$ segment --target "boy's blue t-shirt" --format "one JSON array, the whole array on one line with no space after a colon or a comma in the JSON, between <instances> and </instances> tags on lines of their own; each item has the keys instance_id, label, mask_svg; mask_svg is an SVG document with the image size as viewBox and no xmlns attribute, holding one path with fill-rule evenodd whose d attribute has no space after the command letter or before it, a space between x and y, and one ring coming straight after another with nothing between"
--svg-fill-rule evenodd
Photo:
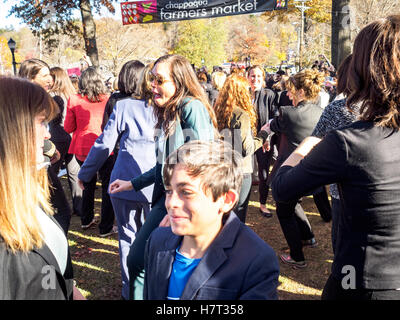
<instances>
[{"instance_id":1,"label":"boy's blue t-shirt","mask_svg":"<svg viewBox=\"0 0 400 320\"><path fill-rule=\"evenodd\" d=\"M175 258L173 265L172 272L170 277L169 284L167 299L170 300L179 300L182 294L188 280L196 267L200 263L201 259L191 259L186 257L179 253L179 248L177 248Z\"/></svg>"}]
</instances>

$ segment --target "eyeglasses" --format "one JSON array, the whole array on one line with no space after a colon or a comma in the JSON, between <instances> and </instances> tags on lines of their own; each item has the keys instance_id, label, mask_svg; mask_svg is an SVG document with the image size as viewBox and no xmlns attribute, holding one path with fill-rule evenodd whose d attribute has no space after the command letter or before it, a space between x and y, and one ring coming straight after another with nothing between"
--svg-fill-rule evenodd
<instances>
[{"instance_id":1,"label":"eyeglasses","mask_svg":"<svg viewBox=\"0 0 400 320\"><path fill-rule=\"evenodd\" d=\"M162 86L164 83L168 82L172 82L172 80L168 80L164 79L161 75L155 75L151 73L150 73L149 77L149 81L152 83L155 82L158 86Z\"/></svg>"}]
</instances>

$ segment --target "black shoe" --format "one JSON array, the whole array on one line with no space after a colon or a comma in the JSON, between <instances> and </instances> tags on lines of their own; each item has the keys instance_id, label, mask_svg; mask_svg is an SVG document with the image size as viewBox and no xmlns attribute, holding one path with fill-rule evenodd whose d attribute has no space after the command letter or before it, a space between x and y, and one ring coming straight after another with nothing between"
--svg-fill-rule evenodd
<instances>
[{"instance_id":1,"label":"black shoe","mask_svg":"<svg viewBox=\"0 0 400 320\"><path fill-rule=\"evenodd\" d=\"M312 238L308 240L302 240L302 243L303 247L308 247L313 248L317 246L318 244L316 240L314 239L316 238Z\"/></svg>"},{"instance_id":2,"label":"black shoe","mask_svg":"<svg viewBox=\"0 0 400 320\"><path fill-rule=\"evenodd\" d=\"M266 218L270 218L274 215L271 213L265 212L260 209L259 210L261 215Z\"/></svg>"}]
</instances>

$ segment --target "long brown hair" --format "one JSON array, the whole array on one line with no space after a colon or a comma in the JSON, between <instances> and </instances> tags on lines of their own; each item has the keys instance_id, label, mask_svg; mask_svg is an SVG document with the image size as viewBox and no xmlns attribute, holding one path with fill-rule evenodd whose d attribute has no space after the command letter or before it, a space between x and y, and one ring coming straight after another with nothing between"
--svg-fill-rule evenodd
<instances>
[{"instance_id":1,"label":"long brown hair","mask_svg":"<svg viewBox=\"0 0 400 320\"><path fill-rule=\"evenodd\" d=\"M369 121L373 121L379 126L399 129L400 125L400 88L399 84L400 74L400 15L394 15L373 22L362 29L355 39L353 50L353 57L350 64L348 75L348 80L349 88L351 92L347 100L347 104L349 108L361 102L360 112L362 120Z\"/></svg>"},{"instance_id":2,"label":"long brown hair","mask_svg":"<svg viewBox=\"0 0 400 320\"><path fill-rule=\"evenodd\" d=\"M58 113L58 108L54 101L45 90L38 85L20 78L0 77L0 205L0 237L12 252L20 251L27 252L35 248L40 248L43 243L42 237L43 233L36 217L36 212L38 205L48 214L53 213L49 201L49 190L46 169L37 170L36 165L35 118L39 115L44 115L47 121L51 119Z\"/></svg>"},{"instance_id":3,"label":"long brown hair","mask_svg":"<svg viewBox=\"0 0 400 320\"><path fill-rule=\"evenodd\" d=\"M354 55L350 54L343 60L338 69L337 74L337 94L341 94L342 92L347 97L350 93L347 82L348 80L348 73L349 67L353 56Z\"/></svg>"},{"instance_id":4,"label":"long brown hair","mask_svg":"<svg viewBox=\"0 0 400 320\"><path fill-rule=\"evenodd\" d=\"M50 73L53 79L53 86L49 92L49 93L53 93L61 96L68 100L72 95L77 93L66 71L63 69L59 67L54 67L50 69Z\"/></svg>"},{"instance_id":5,"label":"long brown hair","mask_svg":"<svg viewBox=\"0 0 400 320\"><path fill-rule=\"evenodd\" d=\"M154 111L157 121L156 128L162 128L167 136L170 130L170 125L177 119L179 110L178 109L182 104L184 99L188 97L188 98L200 100L207 110L214 126L217 127L217 123L214 111L210 105L207 97L203 88L200 84L194 71L190 63L185 57L178 55L164 55L154 62L154 66L160 63L168 63L171 77L176 87L176 92L163 107L154 106Z\"/></svg>"},{"instance_id":6,"label":"long brown hair","mask_svg":"<svg viewBox=\"0 0 400 320\"><path fill-rule=\"evenodd\" d=\"M224 128L229 128L233 113L234 106L240 108L246 112L249 116L253 134L256 134L256 127L257 117L252 102L249 90L249 84L247 79L237 74L231 74L226 80L218 96L215 106L215 111L218 124L218 128L221 132Z\"/></svg>"}]
</instances>

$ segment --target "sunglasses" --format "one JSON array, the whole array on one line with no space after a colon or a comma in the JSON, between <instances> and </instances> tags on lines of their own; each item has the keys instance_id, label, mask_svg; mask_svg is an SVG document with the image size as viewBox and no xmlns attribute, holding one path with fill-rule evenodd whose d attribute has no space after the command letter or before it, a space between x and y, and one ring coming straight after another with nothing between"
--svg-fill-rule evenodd
<instances>
[{"instance_id":1,"label":"sunglasses","mask_svg":"<svg viewBox=\"0 0 400 320\"><path fill-rule=\"evenodd\" d=\"M161 75L155 75L151 73L150 73L149 77L149 81L152 83L155 82L158 86L162 86L164 83L168 82L172 82L172 80L168 80L164 79Z\"/></svg>"}]
</instances>

